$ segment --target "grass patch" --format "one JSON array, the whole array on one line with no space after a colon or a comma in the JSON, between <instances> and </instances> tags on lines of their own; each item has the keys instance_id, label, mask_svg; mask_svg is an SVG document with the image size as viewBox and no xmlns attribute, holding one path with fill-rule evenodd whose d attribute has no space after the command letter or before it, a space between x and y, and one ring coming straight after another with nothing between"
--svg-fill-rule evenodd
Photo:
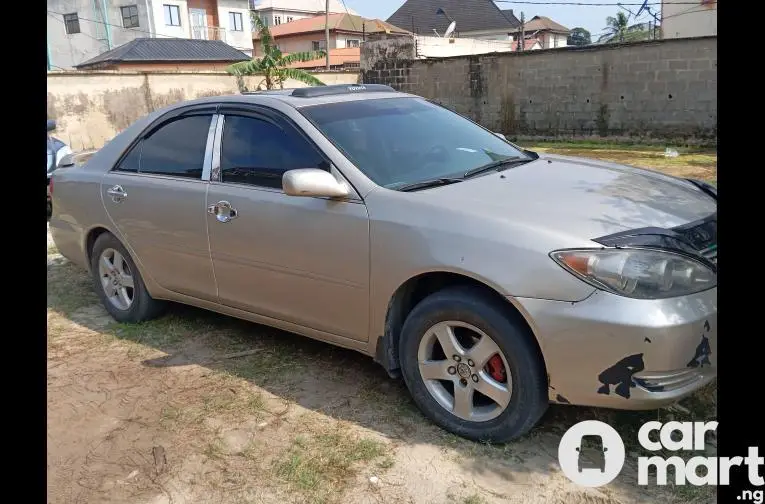
<instances>
[{"instance_id":1,"label":"grass patch","mask_svg":"<svg viewBox=\"0 0 765 504\"><path fill-rule=\"evenodd\" d=\"M59 263L49 264L47 278L47 307L66 316L70 315L77 310L98 303L99 299L94 290L92 280L85 270L65 260Z\"/></svg>"},{"instance_id":2,"label":"grass patch","mask_svg":"<svg viewBox=\"0 0 765 504\"><path fill-rule=\"evenodd\" d=\"M487 504L487 500L480 495L476 493L471 494L466 496L457 496L453 494L449 493L447 497L449 503L458 504Z\"/></svg>"},{"instance_id":3,"label":"grass patch","mask_svg":"<svg viewBox=\"0 0 765 504\"><path fill-rule=\"evenodd\" d=\"M301 495L307 502L319 504L334 502L338 502L344 489L358 473L362 466L380 459L386 460L386 448L383 443L375 440L357 437L338 425L332 430L297 436L285 454L274 462L274 474L293 491Z\"/></svg>"},{"instance_id":4,"label":"grass patch","mask_svg":"<svg viewBox=\"0 0 765 504\"><path fill-rule=\"evenodd\" d=\"M717 175L717 154L715 149L695 147L680 147L672 148L678 152L678 156L673 158L665 157L665 148L661 146L633 145L586 142L545 142L523 146L533 151L602 160L661 171L668 174L680 177L691 177L709 181L716 181Z\"/></svg>"},{"instance_id":5,"label":"grass patch","mask_svg":"<svg viewBox=\"0 0 765 504\"><path fill-rule=\"evenodd\" d=\"M163 317L155 320L138 323L112 323L107 327L108 331L118 338L140 344L164 350L175 347L186 339L209 330L200 320L175 313L171 313Z\"/></svg>"}]
</instances>

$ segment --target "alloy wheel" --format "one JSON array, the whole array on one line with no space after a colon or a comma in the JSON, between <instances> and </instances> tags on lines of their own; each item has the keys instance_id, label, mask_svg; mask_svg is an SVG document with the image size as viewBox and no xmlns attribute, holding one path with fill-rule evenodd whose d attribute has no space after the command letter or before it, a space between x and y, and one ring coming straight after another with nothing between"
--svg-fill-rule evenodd
<instances>
[{"instance_id":1,"label":"alloy wheel","mask_svg":"<svg viewBox=\"0 0 765 504\"><path fill-rule=\"evenodd\" d=\"M432 397L445 409L461 419L476 422L488 421L497 417L506 409L510 402L512 394L512 379L507 361L499 347L488 335L473 325L458 321L445 321L436 324L426 331L421 340L418 351L418 366L420 375Z\"/></svg>"},{"instance_id":2,"label":"alloy wheel","mask_svg":"<svg viewBox=\"0 0 765 504\"><path fill-rule=\"evenodd\" d=\"M98 262L99 276L103 290L107 298L112 305L120 310L126 311L130 308L133 302L135 293L134 284L134 279L129 266L123 255L118 251L112 248L106 248L101 254Z\"/></svg>"}]
</instances>

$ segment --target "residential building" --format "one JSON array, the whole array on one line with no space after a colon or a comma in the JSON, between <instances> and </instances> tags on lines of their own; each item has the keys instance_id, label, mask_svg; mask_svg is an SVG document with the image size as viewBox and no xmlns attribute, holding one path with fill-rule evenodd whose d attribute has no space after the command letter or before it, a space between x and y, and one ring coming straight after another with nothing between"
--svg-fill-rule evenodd
<instances>
[{"instance_id":1,"label":"residential building","mask_svg":"<svg viewBox=\"0 0 765 504\"><path fill-rule=\"evenodd\" d=\"M210 40L219 40L248 54L252 55L252 39L248 0L47 0L47 36L49 68L71 68L137 38L172 38Z\"/></svg>"},{"instance_id":2,"label":"residential building","mask_svg":"<svg viewBox=\"0 0 765 504\"><path fill-rule=\"evenodd\" d=\"M566 27L558 23L547 17L541 16L535 16L523 24L523 31L527 39L535 39L539 41L543 49L557 48L566 47L570 30ZM520 29L519 27L515 35L520 36Z\"/></svg>"},{"instance_id":3,"label":"residential building","mask_svg":"<svg viewBox=\"0 0 765 504\"><path fill-rule=\"evenodd\" d=\"M345 48L332 48L329 50L330 64L330 70L334 71L351 70L357 70L360 66L360 47L349 47ZM326 57L303 62L296 62L289 65L292 68L298 68L311 71L312 70L326 70Z\"/></svg>"},{"instance_id":4,"label":"residential building","mask_svg":"<svg viewBox=\"0 0 765 504\"><path fill-rule=\"evenodd\" d=\"M367 19L357 15L343 13L328 15L330 57L333 49L358 48L367 36L382 35L390 37L409 35L409 32L378 19ZM322 15L303 19L271 27L270 31L275 43L283 53L287 53L326 50L326 35L325 31L327 16ZM253 33L254 55L258 56L261 50L258 33ZM339 57L346 58L350 53L335 53Z\"/></svg>"},{"instance_id":5,"label":"residential building","mask_svg":"<svg viewBox=\"0 0 765 504\"><path fill-rule=\"evenodd\" d=\"M696 0L696 4L690 4L688 0L663 0L661 8L661 38L684 38L717 35L717 0Z\"/></svg>"},{"instance_id":6,"label":"residential building","mask_svg":"<svg viewBox=\"0 0 765 504\"><path fill-rule=\"evenodd\" d=\"M250 7L254 13L260 17L267 26L274 26L320 15L326 14L326 0L250 0ZM330 0L329 5L329 14L336 14L344 13L348 14L357 15L355 11L346 8L341 0Z\"/></svg>"},{"instance_id":7,"label":"residential building","mask_svg":"<svg viewBox=\"0 0 765 504\"><path fill-rule=\"evenodd\" d=\"M156 71L223 71L231 64L244 61L249 61L251 57L220 40L160 38L137 38L133 40L77 65L76 68L80 70Z\"/></svg>"},{"instance_id":8,"label":"residential building","mask_svg":"<svg viewBox=\"0 0 765 504\"><path fill-rule=\"evenodd\" d=\"M533 38L526 38L524 41L523 51L526 51L544 49L539 39ZM517 46L514 42L513 46L513 50L516 51L518 50Z\"/></svg>"},{"instance_id":9,"label":"residential building","mask_svg":"<svg viewBox=\"0 0 765 504\"><path fill-rule=\"evenodd\" d=\"M434 35L443 36L450 24L454 22L456 26L454 36L458 37L491 40L513 40L513 35L520 23L513 14L501 11L492 0L406 0L402 6L388 18L387 22L423 36L429 36Z\"/></svg>"}]
</instances>

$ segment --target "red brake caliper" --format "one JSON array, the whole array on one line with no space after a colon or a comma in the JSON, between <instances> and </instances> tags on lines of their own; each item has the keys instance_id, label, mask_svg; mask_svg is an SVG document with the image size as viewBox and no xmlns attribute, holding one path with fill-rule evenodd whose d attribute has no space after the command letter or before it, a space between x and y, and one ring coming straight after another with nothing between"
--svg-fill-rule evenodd
<instances>
[{"instance_id":1,"label":"red brake caliper","mask_svg":"<svg viewBox=\"0 0 765 504\"><path fill-rule=\"evenodd\" d=\"M501 358L499 354L496 354L492 357L491 357L487 363L487 370L492 378L498 382L503 383L506 379L506 372Z\"/></svg>"}]
</instances>

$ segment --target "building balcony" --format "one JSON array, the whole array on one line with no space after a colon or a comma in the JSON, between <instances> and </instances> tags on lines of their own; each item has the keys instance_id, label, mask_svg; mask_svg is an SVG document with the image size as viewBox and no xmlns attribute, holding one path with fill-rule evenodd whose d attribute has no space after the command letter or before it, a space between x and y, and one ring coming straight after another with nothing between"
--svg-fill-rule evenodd
<instances>
[{"instance_id":1,"label":"building balcony","mask_svg":"<svg viewBox=\"0 0 765 504\"><path fill-rule=\"evenodd\" d=\"M227 42L226 29L220 27L202 26L191 26L191 38L201 40L219 40Z\"/></svg>"}]
</instances>

